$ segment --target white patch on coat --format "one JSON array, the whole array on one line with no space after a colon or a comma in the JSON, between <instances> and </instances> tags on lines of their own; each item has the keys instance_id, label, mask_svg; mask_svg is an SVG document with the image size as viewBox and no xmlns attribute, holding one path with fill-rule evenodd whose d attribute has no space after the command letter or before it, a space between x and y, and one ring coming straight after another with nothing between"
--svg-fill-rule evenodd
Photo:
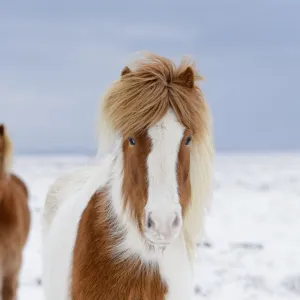
<instances>
[{"instance_id":1,"label":"white patch on coat","mask_svg":"<svg viewBox=\"0 0 300 300\"><path fill-rule=\"evenodd\" d=\"M178 155L181 143L185 130L184 126L179 123L173 111L169 110L168 112L159 122L149 129L148 134L151 140L152 148L147 160L148 178L148 201L146 207L146 212L151 214L154 220L161 229L161 233L167 233L167 239L174 239L180 232L180 226L170 232L171 221L174 220L175 215L178 215L181 221L181 208L178 190L177 171ZM147 229L146 234L150 240L154 238L158 230Z\"/></svg>"},{"instance_id":2,"label":"white patch on coat","mask_svg":"<svg viewBox=\"0 0 300 300\"><path fill-rule=\"evenodd\" d=\"M158 261L159 265L160 273L162 277L165 281L168 286L168 293L166 296L166 300L180 300L184 299L189 300L193 299L193 294L194 290L193 283L193 266L189 258L188 252L186 246L183 234L181 234L170 246L166 248L165 252L161 256Z\"/></svg>"},{"instance_id":3,"label":"white patch on coat","mask_svg":"<svg viewBox=\"0 0 300 300\"><path fill-rule=\"evenodd\" d=\"M103 163L96 168L92 167L90 169L86 168L82 170L82 178L85 178L79 186L74 187L74 182L79 183L76 179L78 179L79 171L75 172L74 177L75 181L65 181L66 187L61 193L58 192L56 200L58 208L54 216L51 217L52 222L44 229L43 246L43 282L46 300L51 300L56 299L65 300L69 299L69 286L71 266L72 266L73 251L76 240L79 223L83 212L89 203L90 199L97 189L104 187L107 182L112 162L112 157L108 156ZM46 210L52 206L45 206L45 216L49 215L49 211ZM43 219L47 223L47 217ZM72 178L68 177L69 180Z\"/></svg>"}]
</instances>

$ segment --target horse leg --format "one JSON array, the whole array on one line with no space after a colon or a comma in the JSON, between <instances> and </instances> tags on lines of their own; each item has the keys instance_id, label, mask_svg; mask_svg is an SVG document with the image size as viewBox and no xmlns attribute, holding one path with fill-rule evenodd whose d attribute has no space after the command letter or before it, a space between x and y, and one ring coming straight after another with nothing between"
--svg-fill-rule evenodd
<instances>
[{"instance_id":1,"label":"horse leg","mask_svg":"<svg viewBox=\"0 0 300 300\"><path fill-rule=\"evenodd\" d=\"M3 300L2 295L2 291L3 281L3 277L2 274L3 276L1 267L0 265L0 300Z\"/></svg>"},{"instance_id":2,"label":"horse leg","mask_svg":"<svg viewBox=\"0 0 300 300\"><path fill-rule=\"evenodd\" d=\"M18 283L18 272L15 273L9 276L4 276L3 278L2 295L3 299L1 300L16 300L16 296Z\"/></svg>"}]
</instances>

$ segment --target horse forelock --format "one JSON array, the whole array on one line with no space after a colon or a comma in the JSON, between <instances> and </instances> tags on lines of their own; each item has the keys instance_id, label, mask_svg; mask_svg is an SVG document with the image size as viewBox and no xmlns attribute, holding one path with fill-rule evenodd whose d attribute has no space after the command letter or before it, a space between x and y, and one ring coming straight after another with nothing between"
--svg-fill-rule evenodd
<instances>
[{"instance_id":1,"label":"horse forelock","mask_svg":"<svg viewBox=\"0 0 300 300\"><path fill-rule=\"evenodd\" d=\"M100 147L111 143L115 135L127 136L141 132L156 124L167 112L169 108L172 108L180 122L187 128L191 129L196 138L200 141L203 130L203 120L206 113L206 109L203 96L199 86L195 84L201 77L196 70L195 64L184 58L178 67L169 59L153 54L147 54L144 59L141 59L134 62L130 73L126 72L120 79L116 81L106 93L101 103L98 127L100 139ZM185 74L187 70L190 71L191 78ZM192 86L190 83L192 79Z\"/></svg>"}]
</instances>

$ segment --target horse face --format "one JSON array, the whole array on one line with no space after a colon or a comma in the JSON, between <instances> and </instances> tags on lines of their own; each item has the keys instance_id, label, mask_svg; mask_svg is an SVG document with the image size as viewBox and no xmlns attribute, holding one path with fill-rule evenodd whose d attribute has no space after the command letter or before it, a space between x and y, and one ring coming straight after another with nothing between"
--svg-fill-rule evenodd
<instances>
[{"instance_id":1,"label":"horse face","mask_svg":"<svg viewBox=\"0 0 300 300\"><path fill-rule=\"evenodd\" d=\"M142 233L149 244L157 246L164 247L172 242L180 234L182 226L185 210L189 203L191 194L190 173L190 145L192 137L191 132L183 127L177 120L173 112L169 111L159 122L140 135L126 139L123 144L124 162L124 172L123 193L125 197L125 205L129 205L132 216L137 222Z\"/></svg>"}]
</instances>

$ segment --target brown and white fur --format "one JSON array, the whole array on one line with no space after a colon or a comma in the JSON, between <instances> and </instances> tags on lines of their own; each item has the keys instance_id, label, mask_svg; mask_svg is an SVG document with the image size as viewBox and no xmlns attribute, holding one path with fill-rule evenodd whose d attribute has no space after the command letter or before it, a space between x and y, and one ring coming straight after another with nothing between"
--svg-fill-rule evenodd
<instances>
[{"instance_id":1,"label":"brown and white fur","mask_svg":"<svg viewBox=\"0 0 300 300\"><path fill-rule=\"evenodd\" d=\"M28 236L30 224L30 216L28 204L28 192L26 187L22 180L15 175L11 173L12 151L12 144L6 132L4 125L0 125L0 300L15 300L17 292L19 270L20 270L22 262L22 253Z\"/></svg>"},{"instance_id":2,"label":"brown and white fur","mask_svg":"<svg viewBox=\"0 0 300 300\"><path fill-rule=\"evenodd\" d=\"M193 65L184 60L178 68L168 59L150 53L131 68L125 67L121 74L121 78L112 85L102 101L99 126L100 132L100 144L103 158L98 165L77 170L58 179L49 190L45 205L44 220L44 281L46 300L68 300L115 300L119 299L134 300L186 300L191 299L193 292L193 261L197 237L201 233L205 201L210 197L213 148L209 111L196 81L200 78Z\"/></svg>"}]
</instances>

